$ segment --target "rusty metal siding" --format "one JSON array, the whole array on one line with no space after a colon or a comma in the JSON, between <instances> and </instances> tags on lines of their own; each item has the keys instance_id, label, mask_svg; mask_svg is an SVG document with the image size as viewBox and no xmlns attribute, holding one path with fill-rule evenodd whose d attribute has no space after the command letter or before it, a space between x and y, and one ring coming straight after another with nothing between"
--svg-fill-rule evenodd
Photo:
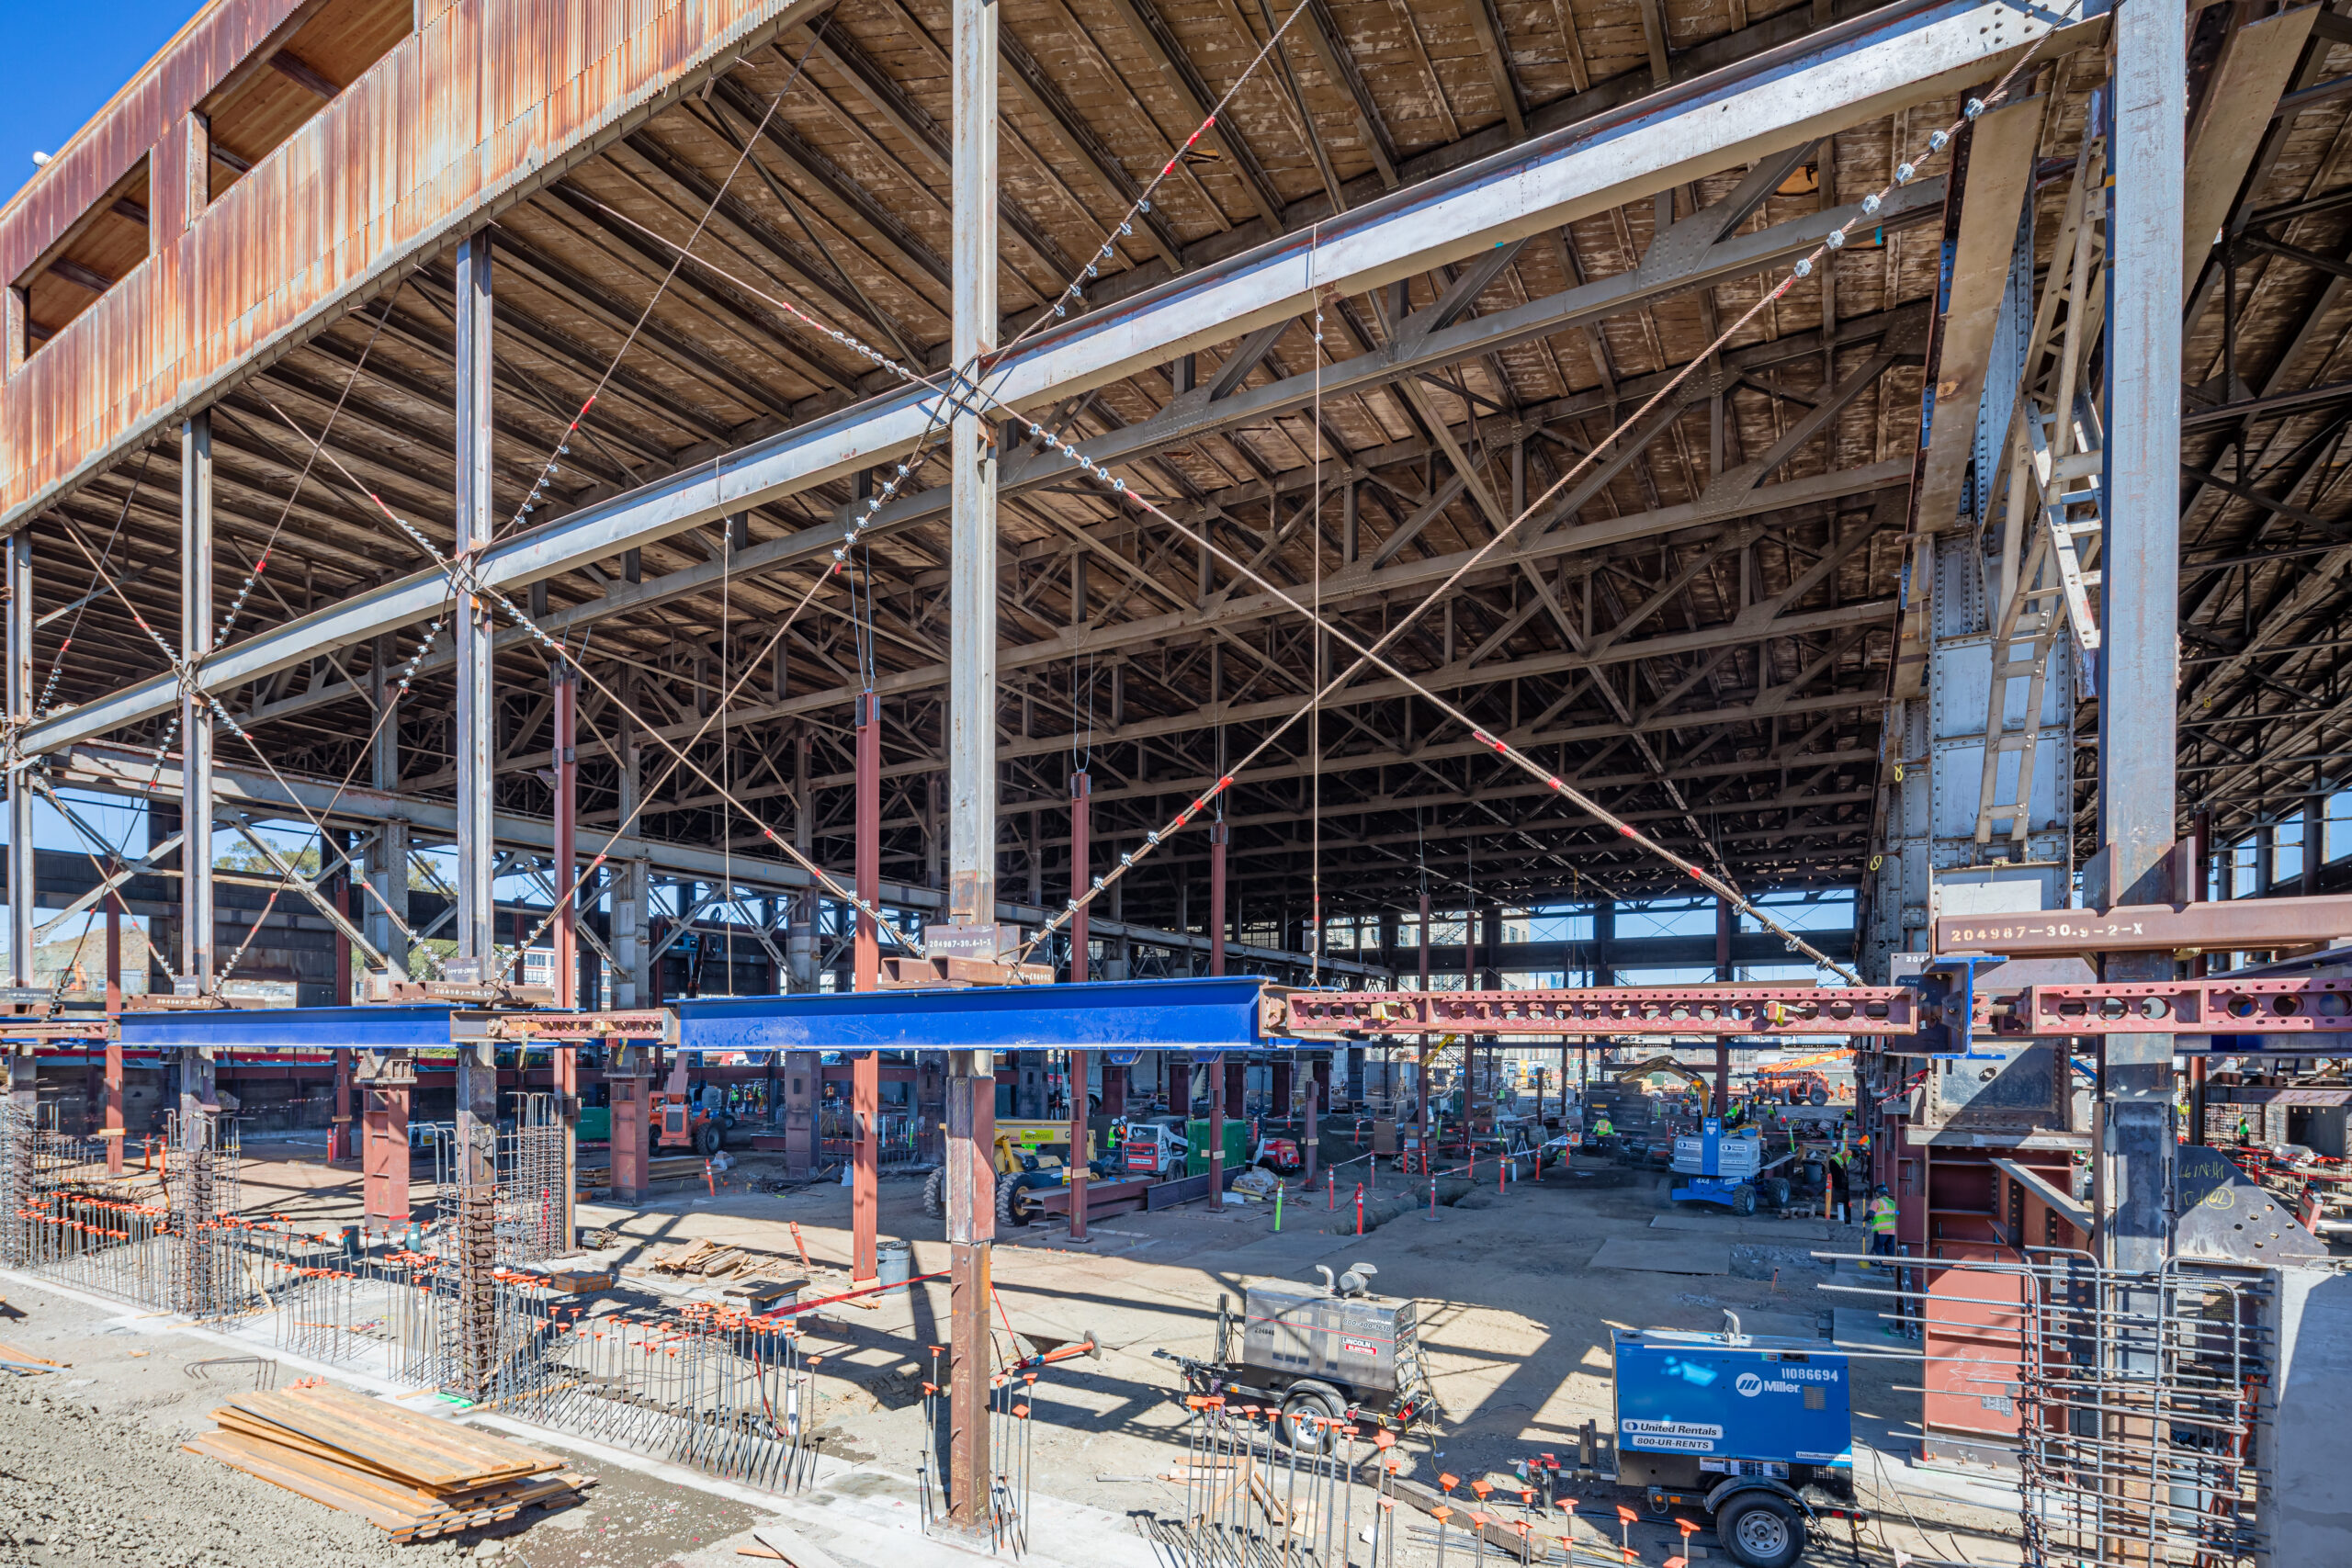
<instances>
[{"instance_id":1,"label":"rusty metal siding","mask_svg":"<svg viewBox=\"0 0 2352 1568\"><path fill-rule=\"evenodd\" d=\"M0 526L12 526L110 461L119 448L206 398L339 312L350 297L451 239L480 211L531 189L704 62L726 57L824 0L458 0L403 41L95 305L33 355L0 393Z\"/></svg>"},{"instance_id":2,"label":"rusty metal siding","mask_svg":"<svg viewBox=\"0 0 2352 1568\"><path fill-rule=\"evenodd\" d=\"M13 281L225 77L303 4L305 0L217 0L190 21L0 212L0 276Z\"/></svg>"}]
</instances>

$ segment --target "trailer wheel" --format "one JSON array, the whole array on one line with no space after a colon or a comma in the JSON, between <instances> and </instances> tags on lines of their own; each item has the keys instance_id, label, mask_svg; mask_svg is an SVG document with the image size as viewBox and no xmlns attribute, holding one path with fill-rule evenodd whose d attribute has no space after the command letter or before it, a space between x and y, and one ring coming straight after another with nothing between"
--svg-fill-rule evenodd
<instances>
[{"instance_id":1,"label":"trailer wheel","mask_svg":"<svg viewBox=\"0 0 2352 1568\"><path fill-rule=\"evenodd\" d=\"M1792 1186L1787 1179L1776 1177L1770 1179L1769 1186L1769 1195L1771 1204L1776 1208L1785 1207L1792 1198Z\"/></svg>"},{"instance_id":2,"label":"trailer wheel","mask_svg":"<svg viewBox=\"0 0 2352 1568\"><path fill-rule=\"evenodd\" d=\"M1714 1517L1718 1537L1734 1560L1748 1568L1790 1568L1798 1562L1807 1541L1804 1522L1796 1510L1778 1496L1764 1492L1747 1492L1729 1498Z\"/></svg>"},{"instance_id":3,"label":"trailer wheel","mask_svg":"<svg viewBox=\"0 0 2352 1568\"><path fill-rule=\"evenodd\" d=\"M1295 1452L1312 1455L1323 1453L1333 1446L1333 1426L1344 1413L1337 1393L1317 1385L1295 1384L1283 1399L1280 1427L1284 1442Z\"/></svg>"},{"instance_id":4,"label":"trailer wheel","mask_svg":"<svg viewBox=\"0 0 2352 1568\"><path fill-rule=\"evenodd\" d=\"M1735 1189L1731 1196L1730 1207L1734 1214L1743 1216L1754 1214L1758 1205L1758 1194L1754 1185L1743 1183Z\"/></svg>"},{"instance_id":5,"label":"trailer wheel","mask_svg":"<svg viewBox=\"0 0 2352 1568\"><path fill-rule=\"evenodd\" d=\"M927 1178L923 1192L923 1205L925 1213L932 1218L943 1218L944 1213L944 1171L942 1168L933 1169Z\"/></svg>"}]
</instances>

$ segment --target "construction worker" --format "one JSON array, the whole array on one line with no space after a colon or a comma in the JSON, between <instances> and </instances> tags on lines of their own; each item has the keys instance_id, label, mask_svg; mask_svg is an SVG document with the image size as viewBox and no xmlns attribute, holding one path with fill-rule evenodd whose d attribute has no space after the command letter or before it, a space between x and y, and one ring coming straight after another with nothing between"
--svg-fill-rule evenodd
<instances>
[{"instance_id":1,"label":"construction worker","mask_svg":"<svg viewBox=\"0 0 2352 1568\"><path fill-rule=\"evenodd\" d=\"M1598 1114L1593 1124L1592 1132L1595 1139L1605 1139L1613 1135L1614 1128L1607 1113L1604 1110Z\"/></svg>"},{"instance_id":2,"label":"construction worker","mask_svg":"<svg viewBox=\"0 0 2352 1568\"><path fill-rule=\"evenodd\" d=\"M1874 1189L1867 1211L1867 1220L1871 1234L1870 1252L1872 1257L1894 1257L1897 1207L1884 1184L1879 1184Z\"/></svg>"},{"instance_id":3,"label":"construction worker","mask_svg":"<svg viewBox=\"0 0 2352 1568\"><path fill-rule=\"evenodd\" d=\"M2252 1134L2250 1119L2242 1111L2236 1124L2236 1139L2241 1145L2252 1142Z\"/></svg>"}]
</instances>

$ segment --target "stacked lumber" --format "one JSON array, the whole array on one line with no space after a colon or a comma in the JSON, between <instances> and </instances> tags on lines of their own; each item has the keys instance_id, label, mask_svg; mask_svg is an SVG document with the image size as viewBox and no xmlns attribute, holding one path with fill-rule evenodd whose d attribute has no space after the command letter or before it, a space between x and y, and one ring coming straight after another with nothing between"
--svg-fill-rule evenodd
<instances>
[{"instance_id":1,"label":"stacked lumber","mask_svg":"<svg viewBox=\"0 0 2352 1568\"><path fill-rule=\"evenodd\" d=\"M185 1446L187 1451L209 1457L334 1509L358 1514L401 1543L508 1521L533 1506L551 1510L573 1504L594 1479L564 1470L562 1460L537 1449L424 1416L349 1391L318 1384L239 1395L210 1414L219 1428Z\"/></svg>"},{"instance_id":2,"label":"stacked lumber","mask_svg":"<svg viewBox=\"0 0 2352 1568\"><path fill-rule=\"evenodd\" d=\"M655 1271L676 1276L694 1276L715 1279L731 1274L752 1258L752 1255L741 1248L725 1246L707 1240L701 1240L649 1261L649 1267Z\"/></svg>"}]
</instances>

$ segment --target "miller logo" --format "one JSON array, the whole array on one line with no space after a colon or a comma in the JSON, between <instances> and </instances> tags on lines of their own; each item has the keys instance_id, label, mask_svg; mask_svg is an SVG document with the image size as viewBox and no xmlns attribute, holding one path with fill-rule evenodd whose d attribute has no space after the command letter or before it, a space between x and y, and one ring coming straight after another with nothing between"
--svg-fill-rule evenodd
<instances>
[{"instance_id":1,"label":"miller logo","mask_svg":"<svg viewBox=\"0 0 2352 1568\"><path fill-rule=\"evenodd\" d=\"M1762 1378L1755 1372L1742 1372L1736 1380L1735 1386L1738 1393L1745 1397L1754 1397L1762 1392L1764 1385Z\"/></svg>"}]
</instances>

